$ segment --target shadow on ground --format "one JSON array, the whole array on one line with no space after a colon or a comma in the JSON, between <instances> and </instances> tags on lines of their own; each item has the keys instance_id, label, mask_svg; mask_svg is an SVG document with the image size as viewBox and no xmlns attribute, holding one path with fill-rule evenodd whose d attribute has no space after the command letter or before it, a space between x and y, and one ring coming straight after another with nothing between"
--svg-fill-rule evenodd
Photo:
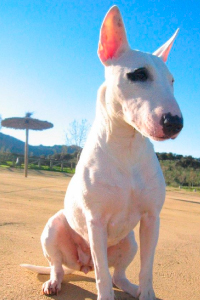
<instances>
[{"instance_id":1,"label":"shadow on ground","mask_svg":"<svg viewBox=\"0 0 200 300\"><path fill-rule=\"evenodd\" d=\"M173 200L178 201L185 202L195 204L200 204L200 202L187 200L185 199L175 199Z\"/></svg>"},{"instance_id":2,"label":"shadow on ground","mask_svg":"<svg viewBox=\"0 0 200 300\"><path fill-rule=\"evenodd\" d=\"M57 295L48 296L49 299L62 300L69 300L73 299L80 300L90 299L93 300L97 300L97 294L77 285L75 283L81 282L79 281L86 283L83 285L87 285L87 281L89 283L94 283L95 286L95 279L87 276L83 276L75 274L73 274L65 276L62 284L62 288L61 292ZM115 287L115 300L137 300L137 299L120 290ZM38 275L38 278L41 283L43 283L49 279L49 275ZM159 298L158 298L155 300L163 300Z\"/></svg>"}]
</instances>

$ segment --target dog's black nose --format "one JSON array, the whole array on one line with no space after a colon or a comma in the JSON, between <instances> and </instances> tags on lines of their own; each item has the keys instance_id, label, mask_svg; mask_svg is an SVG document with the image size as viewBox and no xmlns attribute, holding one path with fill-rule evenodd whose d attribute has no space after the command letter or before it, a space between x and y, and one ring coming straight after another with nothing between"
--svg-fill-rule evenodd
<instances>
[{"instance_id":1,"label":"dog's black nose","mask_svg":"<svg viewBox=\"0 0 200 300\"><path fill-rule=\"evenodd\" d=\"M160 124L163 126L163 131L165 135L166 136L170 138L171 137L179 133L183 127L183 118L181 117L176 116L178 115L172 116L171 113L166 113L168 114L163 114L161 120Z\"/></svg>"}]
</instances>

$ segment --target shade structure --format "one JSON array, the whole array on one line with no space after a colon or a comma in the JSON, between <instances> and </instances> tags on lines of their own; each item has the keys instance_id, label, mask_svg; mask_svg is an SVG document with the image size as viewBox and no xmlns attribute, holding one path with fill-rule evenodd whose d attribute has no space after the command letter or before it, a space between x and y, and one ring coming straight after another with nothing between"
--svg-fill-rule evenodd
<instances>
[{"instance_id":1,"label":"shade structure","mask_svg":"<svg viewBox=\"0 0 200 300\"><path fill-rule=\"evenodd\" d=\"M2 120L1 125L8 128L18 129L25 130L25 129L38 130L38 131L48 129L53 127L53 124L49 122L36 119L28 117L20 118L21 117L18 117L14 118L9 118Z\"/></svg>"},{"instance_id":2,"label":"shade structure","mask_svg":"<svg viewBox=\"0 0 200 300\"><path fill-rule=\"evenodd\" d=\"M49 122L45 121L42 121L37 119L31 118L31 113L27 113L25 117L21 118L20 117L8 118L1 121L1 125L8 128L25 130L26 132L25 152L24 157L24 169L25 177L27 177L28 173L28 136L29 130L35 130L40 131L52 128L53 126L53 124Z\"/></svg>"}]
</instances>

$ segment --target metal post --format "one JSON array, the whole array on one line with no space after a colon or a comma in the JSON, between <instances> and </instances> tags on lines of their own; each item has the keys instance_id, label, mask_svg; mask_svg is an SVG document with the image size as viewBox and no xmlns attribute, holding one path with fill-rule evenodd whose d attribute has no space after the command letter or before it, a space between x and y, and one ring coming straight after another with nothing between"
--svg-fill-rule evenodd
<instances>
[{"instance_id":1,"label":"metal post","mask_svg":"<svg viewBox=\"0 0 200 300\"><path fill-rule=\"evenodd\" d=\"M52 170L53 166L53 160L50 159L50 170Z\"/></svg>"},{"instance_id":2,"label":"metal post","mask_svg":"<svg viewBox=\"0 0 200 300\"><path fill-rule=\"evenodd\" d=\"M24 172L26 178L28 174L28 129L26 129L26 135L25 148L24 163Z\"/></svg>"}]
</instances>

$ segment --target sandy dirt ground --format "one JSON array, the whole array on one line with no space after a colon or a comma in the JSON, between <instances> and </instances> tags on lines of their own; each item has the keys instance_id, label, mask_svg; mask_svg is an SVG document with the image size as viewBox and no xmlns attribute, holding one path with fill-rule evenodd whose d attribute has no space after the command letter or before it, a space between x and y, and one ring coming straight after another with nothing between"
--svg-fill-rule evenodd
<instances>
[{"instance_id":1,"label":"sandy dirt ground","mask_svg":"<svg viewBox=\"0 0 200 300\"><path fill-rule=\"evenodd\" d=\"M78 272L71 275L65 275L62 290L58 296L47 297L41 294L41 285L49 278L45 275L39 275L23 269L18 265L25 263L47 265L47 262L43 255L40 243L40 236L46 222L53 214L63 207L63 201L66 189L71 177L65 174L40 171L29 171L29 178L24 178L22 170L7 170L0 168L0 175L0 296L1 300L40 300L44 299L71 300L80 300L89 299L96 300L97 296L93 271L87 275ZM167 189L167 195L165 204L161 214L161 230L155 258L154 271L154 289L159 300L200 300L200 193L194 192L188 192L176 189ZM134 283L138 283L139 264L139 251L127 271L128 278ZM116 300L129 300L134 298L115 288ZM138 226L135 231L138 241Z\"/></svg>"}]
</instances>

